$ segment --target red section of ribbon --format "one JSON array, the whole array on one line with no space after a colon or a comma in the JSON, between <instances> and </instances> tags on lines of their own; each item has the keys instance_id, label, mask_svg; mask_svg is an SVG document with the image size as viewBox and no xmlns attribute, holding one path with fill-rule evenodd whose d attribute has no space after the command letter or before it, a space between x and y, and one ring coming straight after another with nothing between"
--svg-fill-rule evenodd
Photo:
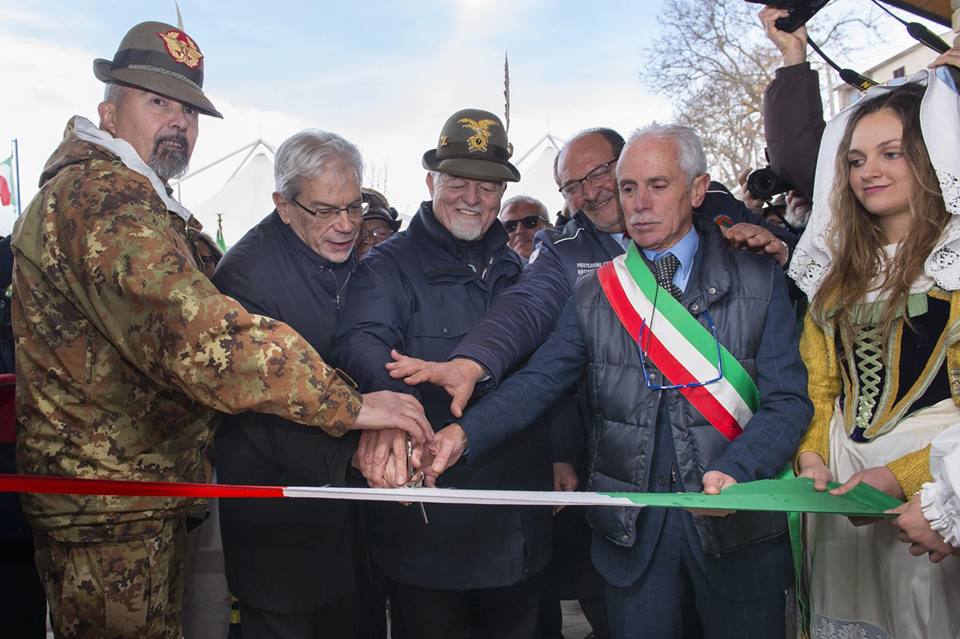
<instances>
[{"instance_id":1,"label":"red section of ribbon","mask_svg":"<svg viewBox=\"0 0 960 639\"><path fill-rule=\"evenodd\" d=\"M642 319L631 304L617 276L614 265L611 261L597 270L599 283L606 297L622 325L639 345L641 335ZM715 429L731 441L741 434L742 429L735 419L719 401L707 390L701 386L678 389ZM672 354L649 328L644 328L642 337L647 356L673 385L692 384L698 381Z\"/></svg>"},{"instance_id":2,"label":"red section of ribbon","mask_svg":"<svg viewBox=\"0 0 960 639\"><path fill-rule=\"evenodd\" d=\"M151 482L73 478L29 475L0 474L0 493L22 492L27 493L133 496L209 498L284 498L284 486L230 485L168 482Z\"/></svg>"}]
</instances>

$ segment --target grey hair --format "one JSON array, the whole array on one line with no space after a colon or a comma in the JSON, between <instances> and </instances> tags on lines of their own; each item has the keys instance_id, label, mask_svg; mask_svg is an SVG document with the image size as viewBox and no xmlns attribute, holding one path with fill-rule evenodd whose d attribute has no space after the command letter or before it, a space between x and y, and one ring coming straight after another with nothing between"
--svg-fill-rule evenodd
<instances>
[{"instance_id":1,"label":"grey hair","mask_svg":"<svg viewBox=\"0 0 960 639\"><path fill-rule=\"evenodd\" d=\"M627 146L640 140L649 138L674 140L678 148L680 165L691 183L697 176L707 173L707 160L700 138L692 128L676 124L662 124L654 122L646 126L636 129L627 140Z\"/></svg>"},{"instance_id":2,"label":"grey hair","mask_svg":"<svg viewBox=\"0 0 960 639\"><path fill-rule=\"evenodd\" d=\"M515 195L504 201L500 210L500 216L511 206L518 204L528 204L536 207L539 217L540 217L549 223L549 213L545 205L540 200L528 195Z\"/></svg>"},{"instance_id":3,"label":"grey hair","mask_svg":"<svg viewBox=\"0 0 960 639\"><path fill-rule=\"evenodd\" d=\"M286 200L291 201L300 194L301 180L318 177L332 165L341 164L352 170L356 177L358 185L362 184L363 162L359 149L353 144L337 134L317 129L306 129L290 137L281 144L276 153L274 170L275 176L275 188Z\"/></svg>"},{"instance_id":4,"label":"grey hair","mask_svg":"<svg viewBox=\"0 0 960 639\"><path fill-rule=\"evenodd\" d=\"M105 83L103 102L111 103L115 105L119 104L126 89L126 87L118 83L112 82Z\"/></svg>"}]
</instances>

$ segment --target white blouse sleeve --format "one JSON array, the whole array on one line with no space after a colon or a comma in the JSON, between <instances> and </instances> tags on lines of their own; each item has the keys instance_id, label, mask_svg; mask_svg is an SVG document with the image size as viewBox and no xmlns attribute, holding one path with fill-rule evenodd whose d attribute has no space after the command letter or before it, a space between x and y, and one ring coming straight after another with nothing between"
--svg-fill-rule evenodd
<instances>
[{"instance_id":1,"label":"white blouse sleeve","mask_svg":"<svg viewBox=\"0 0 960 639\"><path fill-rule=\"evenodd\" d=\"M926 519L930 522L931 528L941 534L946 542L955 548L960 548L960 423L945 430L931 444L930 470L934 481L925 483L920 493L922 510Z\"/></svg>"}]
</instances>

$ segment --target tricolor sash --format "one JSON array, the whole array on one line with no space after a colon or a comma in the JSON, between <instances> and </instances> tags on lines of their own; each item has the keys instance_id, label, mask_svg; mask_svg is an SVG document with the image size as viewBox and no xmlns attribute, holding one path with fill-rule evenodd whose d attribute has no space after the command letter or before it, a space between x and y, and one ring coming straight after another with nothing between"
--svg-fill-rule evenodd
<instances>
[{"instance_id":1,"label":"tricolor sash","mask_svg":"<svg viewBox=\"0 0 960 639\"><path fill-rule=\"evenodd\" d=\"M659 286L635 245L631 244L626 254L617 258L598 269L598 278L603 292L624 328L643 350L646 358L658 368L672 385L681 385L713 380L720 374L717 365L717 339L666 290ZM720 432L731 441L737 437L758 408L759 392L753 380L736 358L721 344L719 348L723 375L718 381L700 386L679 389L685 398ZM653 316L656 295L656 317L652 325L649 319Z\"/></svg>"}]
</instances>

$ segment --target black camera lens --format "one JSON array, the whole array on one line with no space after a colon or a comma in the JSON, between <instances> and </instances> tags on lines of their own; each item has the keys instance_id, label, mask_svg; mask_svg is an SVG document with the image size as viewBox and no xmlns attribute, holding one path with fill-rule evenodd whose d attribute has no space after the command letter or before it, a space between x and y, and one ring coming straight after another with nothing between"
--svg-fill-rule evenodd
<instances>
[{"instance_id":1,"label":"black camera lens","mask_svg":"<svg viewBox=\"0 0 960 639\"><path fill-rule=\"evenodd\" d=\"M748 190L753 196L764 200L768 200L778 194L783 193L794 188L791 184L784 180L779 176L768 166L768 167L757 170L748 175L746 185Z\"/></svg>"}]
</instances>

